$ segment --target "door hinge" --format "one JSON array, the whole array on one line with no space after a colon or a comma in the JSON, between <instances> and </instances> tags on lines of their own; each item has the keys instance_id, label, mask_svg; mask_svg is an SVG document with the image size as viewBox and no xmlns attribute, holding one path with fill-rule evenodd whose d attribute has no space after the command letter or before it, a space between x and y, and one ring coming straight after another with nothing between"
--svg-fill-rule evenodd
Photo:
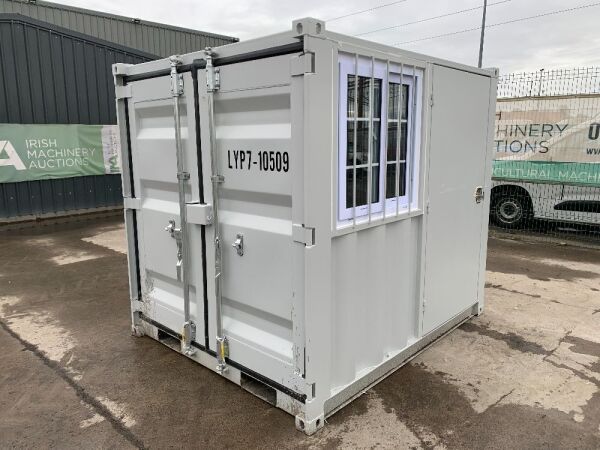
<instances>
[{"instance_id":1,"label":"door hinge","mask_svg":"<svg viewBox=\"0 0 600 450\"><path fill-rule=\"evenodd\" d=\"M220 69L213 66L213 54L210 48L205 49L207 53L206 60L206 84L207 92L217 92L220 88Z\"/></svg>"},{"instance_id":2,"label":"door hinge","mask_svg":"<svg viewBox=\"0 0 600 450\"><path fill-rule=\"evenodd\" d=\"M308 247L315 245L315 228L309 227L299 224L293 224L292 229L292 235L293 241L299 243L303 244Z\"/></svg>"},{"instance_id":3,"label":"door hinge","mask_svg":"<svg viewBox=\"0 0 600 450\"><path fill-rule=\"evenodd\" d=\"M429 103L430 107L433 107L434 103L433 94L430 95Z\"/></svg>"},{"instance_id":4,"label":"door hinge","mask_svg":"<svg viewBox=\"0 0 600 450\"><path fill-rule=\"evenodd\" d=\"M308 73L315 73L314 53L308 52L301 55L295 57L291 59L290 70L291 76L302 76Z\"/></svg>"},{"instance_id":5,"label":"door hinge","mask_svg":"<svg viewBox=\"0 0 600 450\"><path fill-rule=\"evenodd\" d=\"M183 94L184 85L183 78L183 74L177 73L177 67L183 63L179 55L175 55L170 57L171 75L171 93L173 97L177 97Z\"/></svg>"},{"instance_id":6,"label":"door hinge","mask_svg":"<svg viewBox=\"0 0 600 450\"><path fill-rule=\"evenodd\" d=\"M115 87L115 96L117 100L129 98L133 97L132 96L132 86L130 85L118 85L116 86Z\"/></svg>"}]
</instances>

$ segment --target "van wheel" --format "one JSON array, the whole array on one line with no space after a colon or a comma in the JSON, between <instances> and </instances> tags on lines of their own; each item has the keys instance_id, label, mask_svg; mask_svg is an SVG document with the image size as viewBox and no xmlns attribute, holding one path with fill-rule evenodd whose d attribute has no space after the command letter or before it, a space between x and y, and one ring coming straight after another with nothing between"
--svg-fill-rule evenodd
<instances>
[{"instance_id":1,"label":"van wheel","mask_svg":"<svg viewBox=\"0 0 600 450\"><path fill-rule=\"evenodd\" d=\"M493 201L491 212L492 221L497 225L504 228L523 228L527 219L531 216L531 201L528 196L521 193L512 192L505 192L498 195Z\"/></svg>"}]
</instances>

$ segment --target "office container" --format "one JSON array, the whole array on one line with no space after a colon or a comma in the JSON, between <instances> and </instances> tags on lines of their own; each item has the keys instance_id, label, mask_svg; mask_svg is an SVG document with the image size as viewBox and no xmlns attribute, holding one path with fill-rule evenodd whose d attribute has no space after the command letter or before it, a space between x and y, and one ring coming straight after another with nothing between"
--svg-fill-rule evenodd
<instances>
[{"instance_id":1,"label":"office container","mask_svg":"<svg viewBox=\"0 0 600 450\"><path fill-rule=\"evenodd\" d=\"M296 426L310 435L324 424L324 419L406 362L426 346L473 315L482 313L495 94L497 71L474 68L326 31L324 22L308 18L295 21L290 32L141 64L113 66L123 153L123 187L128 242L133 332L157 339L295 416Z\"/></svg>"}]
</instances>

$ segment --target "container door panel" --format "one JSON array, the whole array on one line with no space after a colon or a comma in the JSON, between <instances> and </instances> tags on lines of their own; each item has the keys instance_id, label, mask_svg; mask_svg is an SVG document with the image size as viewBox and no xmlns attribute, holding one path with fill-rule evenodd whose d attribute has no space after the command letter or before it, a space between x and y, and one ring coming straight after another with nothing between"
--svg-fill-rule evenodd
<instances>
[{"instance_id":1,"label":"container door panel","mask_svg":"<svg viewBox=\"0 0 600 450\"><path fill-rule=\"evenodd\" d=\"M487 219L483 201L477 203L474 198L477 187L484 185L489 114L490 78L439 66L433 66L433 98L428 177L428 194L429 214L427 218L423 334L428 333L478 301L478 283L480 272L480 248L483 221Z\"/></svg>"},{"instance_id":2,"label":"container door panel","mask_svg":"<svg viewBox=\"0 0 600 450\"><path fill-rule=\"evenodd\" d=\"M139 265L143 311L146 316L181 334L183 323L183 285L178 277L177 268L178 256L176 240L165 229L171 220L175 221L176 229L182 225L180 221L175 139L174 99L170 94L170 82L168 77L136 82L132 84L133 97L129 102L131 143L135 195L139 202L139 209L137 213L137 231L139 255ZM196 286L201 286L201 260L199 226L188 223L188 233L190 257L190 308L192 319L196 324L197 337L204 335L202 292L197 293L201 302L196 303ZM181 130L185 152L185 168L190 174L186 200L192 202L197 199L198 174L194 142L188 139L188 118L185 106L185 97L181 97ZM185 96L190 95L190 86L186 86Z\"/></svg>"},{"instance_id":3,"label":"container door panel","mask_svg":"<svg viewBox=\"0 0 600 450\"><path fill-rule=\"evenodd\" d=\"M290 375L293 364L292 300L293 247L292 232L292 186L291 123L290 54L279 57L220 67L221 87L215 95L214 118L216 143L219 156L219 173L225 177L219 188L219 220L221 229L223 270L222 277L223 329L228 339L230 359L281 381ZM237 240L244 249L233 247Z\"/></svg>"}]
</instances>

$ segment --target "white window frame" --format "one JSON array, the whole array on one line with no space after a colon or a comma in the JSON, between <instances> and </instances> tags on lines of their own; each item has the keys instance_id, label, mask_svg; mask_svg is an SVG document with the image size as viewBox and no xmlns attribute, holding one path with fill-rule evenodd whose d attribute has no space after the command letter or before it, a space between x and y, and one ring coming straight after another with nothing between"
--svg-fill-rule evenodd
<instances>
[{"instance_id":1,"label":"white window frame","mask_svg":"<svg viewBox=\"0 0 600 450\"><path fill-rule=\"evenodd\" d=\"M423 70L419 68L390 62L388 71L388 62L352 55L340 54L339 59L339 100L338 123L338 205L336 213L338 229L370 221L404 215L408 212L417 210L419 205L419 165L421 153L421 126ZM370 204L359 206L346 208L347 140L347 123L352 118L347 117L348 75L355 75L377 79L381 79L381 102L379 152L379 200ZM387 162L388 92L390 82L409 85L407 153L405 195L387 199L385 190L384 179ZM385 201L385 212L382 210Z\"/></svg>"}]
</instances>

